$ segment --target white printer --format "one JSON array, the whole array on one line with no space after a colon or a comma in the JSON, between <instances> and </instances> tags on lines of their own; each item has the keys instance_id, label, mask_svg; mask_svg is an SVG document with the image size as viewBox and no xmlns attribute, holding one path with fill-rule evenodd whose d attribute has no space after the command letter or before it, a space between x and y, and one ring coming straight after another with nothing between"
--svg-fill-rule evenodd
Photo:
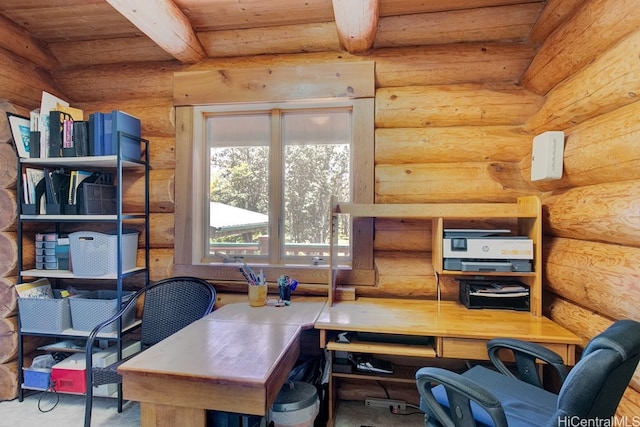
<instances>
[{"instance_id":1,"label":"white printer","mask_svg":"<svg viewBox=\"0 0 640 427\"><path fill-rule=\"evenodd\" d=\"M444 270L490 272L532 272L533 240L523 236L511 236L511 231L506 229L480 230L474 229L445 229L443 239Z\"/></svg>"}]
</instances>

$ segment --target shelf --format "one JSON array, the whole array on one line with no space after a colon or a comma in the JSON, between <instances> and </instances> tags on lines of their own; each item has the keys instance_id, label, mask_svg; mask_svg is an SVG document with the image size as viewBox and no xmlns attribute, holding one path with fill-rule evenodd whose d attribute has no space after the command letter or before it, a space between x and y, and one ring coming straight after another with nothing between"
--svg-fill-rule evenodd
<instances>
[{"instance_id":1,"label":"shelf","mask_svg":"<svg viewBox=\"0 0 640 427\"><path fill-rule=\"evenodd\" d=\"M415 373L420 367L399 365L394 365L394 372L390 374L382 374L370 373L355 371L351 373L342 373L332 372L332 377L337 378L345 378L350 379L365 380L369 381L373 380L378 381L383 381L403 383L408 383L415 386Z\"/></svg>"},{"instance_id":2,"label":"shelf","mask_svg":"<svg viewBox=\"0 0 640 427\"><path fill-rule=\"evenodd\" d=\"M325 345L328 350L339 351L346 351L356 353L365 353L376 354L395 355L432 358L436 356L436 351L432 346L428 345L386 343L363 341L352 339L350 343L343 343L329 342Z\"/></svg>"},{"instance_id":3,"label":"shelf","mask_svg":"<svg viewBox=\"0 0 640 427\"><path fill-rule=\"evenodd\" d=\"M105 279L116 279L119 277L116 273L98 276L83 276L77 275L68 270L29 269L31 270L22 270L19 274L23 277L42 277L56 279L60 279L64 278L69 279L90 279L94 280ZM122 272L122 277L135 273L145 271L146 267L137 267Z\"/></svg>"},{"instance_id":4,"label":"shelf","mask_svg":"<svg viewBox=\"0 0 640 427\"><path fill-rule=\"evenodd\" d=\"M374 204L364 204L336 201L335 196L331 198L330 252L328 273L329 305L333 305L338 296L336 289L339 285L336 280L337 272L334 255L337 239L337 217L342 214L349 214L352 220L359 217L370 218L419 219L432 220L432 235L431 258L433 269L436 274L437 295L440 296L438 276L456 276L517 277L530 287L530 313L535 316L542 316L542 210L540 198L536 196L519 196L515 202L478 203ZM517 221L517 229L511 230L515 235L529 238L533 241L532 267L530 272L509 271L505 272L444 270L443 238L447 221L508 219Z\"/></svg>"},{"instance_id":5,"label":"shelf","mask_svg":"<svg viewBox=\"0 0 640 427\"><path fill-rule=\"evenodd\" d=\"M437 273L443 275L468 276L488 276L493 277L497 276L510 277L536 277L536 272L524 272L510 271L506 272L484 271L470 271L448 270L443 269Z\"/></svg>"},{"instance_id":6,"label":"shelf","mask_svg":"<svg viewBox=\"0 0 640 427\"><path fill-rule=\"evenodd\" d=\"M494 218L536 218L538 213L527 204L519 203L447 203L425 204L363 204L345 203L339 202L335 207L334 212L338 214L349 214L354 217L370 217L416 219L446 218L451 219L472 219L485 217Z\"/></svg>"},{"instance_id":7,"label":"shelf","mask_svg":"<svg viewBox=\"0 0 640 427\"><path fill-rule=\"evenodd\" d=\"M34 336L38 336L76 338L87 338L92 331L81 331L70 328L63 331L54 333L48 332L21 330L21 334L25 335ZM98 339L117 339L118 337L116 331L111 333L99 333L97 336ZM141 325L141 320L139 319L129 325L123 328L122 333L127 332L132 330L136 328Z\"/></svg>"},{"instance_id":8,"label":"shelf","mask_svg":"<svg viewBox=\"0 0 640 427\"><path fill-rule=\"evenodd\" d=\"M46 389L26 386L24 384L20 386L22 390L36 391L45 392L50 391L50 389ZM73 392L67 391L62 391L56 390L56 393L74 395L78 395L83 396L86 394L84 393ZM115 393L109 395L97 394L94 391L94 396L110 398L116 398L118 397L117 392L113 392Z\"/></svg>"},{"instance_id":9,"label":"shelf","mask_svg":"<svg viewBox=\"0 0 640 427\"><path fill-rule=\"evenodd\" d=\"M115 209L104 211L96 208L93 212L114 212L107 215L93 215L35 214L36 210L32 209L19 215L17 231L18 255L17 266L20 283L25 278L44 278L56 281L56 288L63 288L65 280L82 279L83 283L104 280L114 283L117 301L121 302L124 290L124 279L144 272L144 286L149 285L149 185L149 159L148 140L135 137L141 142L140 152L118 150L117 155L74 157L18 158L19 177L29 169L63 169L68 176L73 169L112 174L112 184L118 189L107 197L115 197ZM100 260L109 260L109 267L98 270L91 265L95 258L87 252L79 252L77 262L87 268L75 270L86 274L77 274L69 270L23 269L26 265L35 266L32 251L24 251L23 226L28 223L47 223L58 235L75 230L82 225L96 223L110 223L117 233L109 237L109 246L95 241L95 256L104 256ZM23 366L25 353L23 337L32 336L53 338L55 342L66 339L78 339L86 342L93 331L69 329L44 332L40 330L26 329L22 325L18 333L19 400L23 399L23 390L35 390L24 386ZM127 179L139 180L140 175L144 175L144 193L140 200L145 206L126 208L122 190L129 182L124 180L127 174ZM123 336L134 331L141 326L141 320L135 320L121 329L116 327L100 333L94 338L114 343L117 349L122 350ZM144 260L140 260L137 255L140 248L139 239L124 239L125 227L136 224L136 230L141 222L144 228L141 233L144 250ZM52 313L37 312L38 319L51 319L47 316L67 316L59 310L52 310ZM63 187L71 177L67 176L64 180L56 182L64 200L69 189ZM84 327L89 328L98 324L99 317L88 310L89 323ZM16 179L17 194L23 196L22 179ZM117 133L117 147L122 147L122 132ZM114 395L122 405L121 387ZM136 258L143 267L123 268L135 265ZM27 323L26 327L38 327L37 323ZM97 276L86 275L96 272L101 273L110 272ZM28 233L38 233L31 225ZM128 158L125 154L136 154L136 158ZM72 392L62 391L71 394L85 394ZM38 188L38 199L42 197ZM64 326L72 326L65 321ZM22 258L28 254L29 258Z\"/></svg>"},{"instance_id":10,"label":"shelf","mask_svg":"<svg viewBox=\"0 0 640 427\"><path fill-rule=\"evenodd\" d=\"M119 217L116 215L48 215L44 214L42 215L20 215L20 220L25 221L52 222L112 222L120 220L118 219L124 220L135 219L146 219L146 214L124 214Z\"/></svg>"},{"instance_id":11,"label":"shelf","mask_svg":"<svg viewBox=\"0 0 640 427\"><path fill-rule=\"evenodd\" d=\"M118 158L115 154L108 156L97 156L77 157L33 158L23 158L20 160L21 164L41 167L54 166L80 167L87 168L115 168L117 165ZM123 158L121 162L122 168L127 169L144 169L145 165L143 161L126 159Z\"/></svg>"}]
</instances>

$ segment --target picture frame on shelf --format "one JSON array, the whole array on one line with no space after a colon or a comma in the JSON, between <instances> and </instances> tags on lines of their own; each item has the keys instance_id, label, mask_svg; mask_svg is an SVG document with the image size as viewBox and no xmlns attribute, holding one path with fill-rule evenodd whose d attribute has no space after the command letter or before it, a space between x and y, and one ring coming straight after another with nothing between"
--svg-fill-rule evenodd
<instances>
[{"instance_id":1,"label":"picture frame on shelf","mask_svg":"<svg viewBox=\"0 0 640 427\"><path fill-rule=\"evenodd\" d=\"M7 116L10 126L13 141L17 151L18 156L22 158L30 158L30 118L7 112Z\"/></svg>"}]
</instances>

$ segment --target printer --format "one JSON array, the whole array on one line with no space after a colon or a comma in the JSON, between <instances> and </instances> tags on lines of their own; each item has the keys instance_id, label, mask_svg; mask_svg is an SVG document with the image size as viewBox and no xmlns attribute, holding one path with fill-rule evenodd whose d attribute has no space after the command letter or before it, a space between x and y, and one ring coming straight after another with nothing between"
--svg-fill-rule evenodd
<instances>
[{"instance_id":1,"label":"printer","mask_svg":"<svg viewBox=\"0 0 640 427\"><path fill-rule=\"evenodd\" d=\"M506 229L483 230L471 229L445 229L443 239L443 252L444 270L479 272L532 272L533 240L524 236L512 236L510 230Z\"/></svg>"}]
</instances>

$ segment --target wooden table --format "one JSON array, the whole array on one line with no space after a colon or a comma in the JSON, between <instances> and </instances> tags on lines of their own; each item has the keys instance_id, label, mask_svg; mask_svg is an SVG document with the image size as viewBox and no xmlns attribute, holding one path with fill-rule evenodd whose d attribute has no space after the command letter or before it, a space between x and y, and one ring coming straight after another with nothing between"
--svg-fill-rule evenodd
<instances>
[{"instance_id":1,"label":"wooden table","mask_svg":"<svg viewBox=\"0 0 640 427\"><path fill-rule=\"evenodd\" d=\"M300 331L312 327L326 300L322 298L295 299L289 307L250 307L247 302L228 304L190 325L123 364L119 369L123 379L123 398L141 402L141 426L205 426L207 409L263 416L267 413L294 365L300 352Z\"/></svg>"},{"instance_id":2,"label":"wooden table","mask_svg":"<svg viewBox=\"0 0 640 427\"><path fill-rule=\"evenodd\" d=\"M370 298L359 297L354 301L340 301L331 306L327 304L314 325L320 332L321 345L332 351L360 353L416 358L422 361L437 358L488 360L486 344L488 340L498 337L516 338L539 343L559 353L568 365L575 365L575 346L581 344L580 338L547 318L534 316L529 313L506 310L468 309L457 302L447 301ZM355 373L329 372L329 425L335 417L336 381L341 378L383 381L395 381L415 387L415 369L404 369L397 365L396 374L389 376ZM353 337L350 343L337 343L334 338L338 331L363 332L378 334L375 341L363 341ZM395 342L393 335L429 337L425 344L408 344ZM385 334L389 334L389 342L384 342Z\"/></svg>"}]
</instances>

